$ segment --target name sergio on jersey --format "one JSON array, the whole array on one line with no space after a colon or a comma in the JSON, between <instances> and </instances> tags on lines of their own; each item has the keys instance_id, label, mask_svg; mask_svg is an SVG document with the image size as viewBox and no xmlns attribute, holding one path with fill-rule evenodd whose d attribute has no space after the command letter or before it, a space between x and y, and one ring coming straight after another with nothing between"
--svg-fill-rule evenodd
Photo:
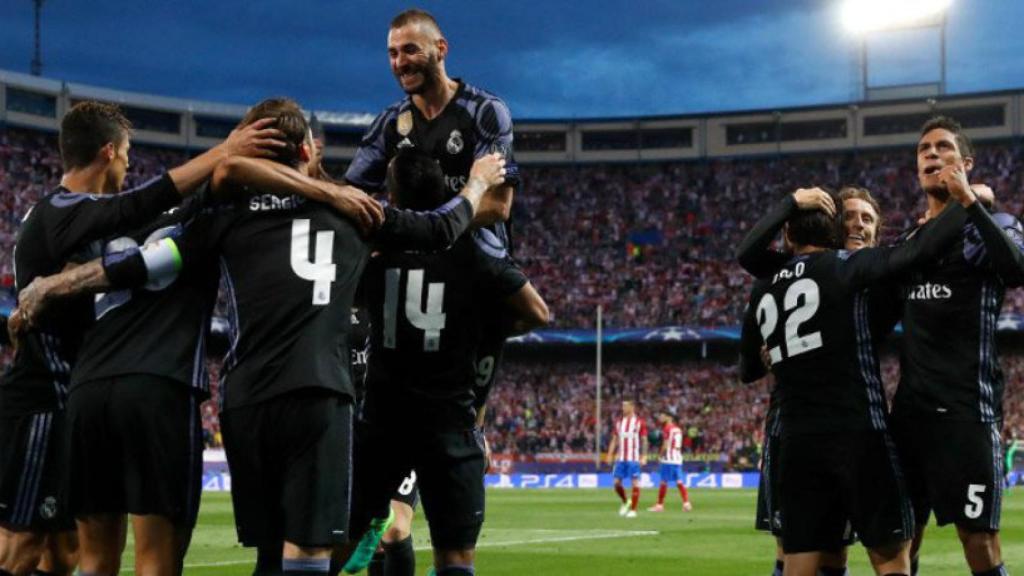
<instances>
[{"instance_id":1,"label":"name sergio on jersey","mask_svg":"<svg viewBox=\"0 0 1024 576\"><path fill-rule=\"evenodd\" d=\"M295 209L305 203L305 198L298 196L279 196L271 194L253 195L249 201L249 211L255 212L262 211L287 210Z\"/></svg>"},{"instance_id":2,"label":"name sergio on jersey","mask_svg":"<svg viewBox=\"0 0 1024 576\"><path fill-rule=\"evenodd\" d=\"M947 285L939 284L927 283L909 287L906 296L907 300L919 301L924 300L944 300L952 298L952 290Z\"/></svg>"}]
</instances>

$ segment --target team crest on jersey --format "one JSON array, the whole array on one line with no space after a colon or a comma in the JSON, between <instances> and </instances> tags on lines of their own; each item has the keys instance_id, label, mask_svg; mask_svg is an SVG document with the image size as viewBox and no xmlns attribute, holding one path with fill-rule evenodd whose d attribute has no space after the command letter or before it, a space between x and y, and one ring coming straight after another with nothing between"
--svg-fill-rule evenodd
<instances>
[{"instance_id":1,"label":"team crest on jersey","mask_svg":"<svg viewBox=\"0 0 1024 576\"><path fill-rule=\"evenodd\" d=\"M460 130L454 129L451 133L446 145L446 149L450 154L455 155L461 152L464 147L464 142Z\"/></svg>"},{"instance_id":2,"label":"team crest on jersey","mask_svg":"<svg viewBox=\"0 0 1024 576\"><path fill-rule=\"evenodd\" d=\"M411 110L407 110L399 115L397 121L397 130L400 135L404 137L409 135L413 126L413 119Z\"/></svg>"},{"instance_id":3,"label":"team crest on jersey","mask_svg":"<svg viewBox=\"0 0 1024 576\"><path fill-rule=\"evenodd\" d=\"M51 496L44 499L44 500L40 505L39 511L40 517L46 520L51 520L57 515L57 500Z\"/></svg>"}]
</instances>

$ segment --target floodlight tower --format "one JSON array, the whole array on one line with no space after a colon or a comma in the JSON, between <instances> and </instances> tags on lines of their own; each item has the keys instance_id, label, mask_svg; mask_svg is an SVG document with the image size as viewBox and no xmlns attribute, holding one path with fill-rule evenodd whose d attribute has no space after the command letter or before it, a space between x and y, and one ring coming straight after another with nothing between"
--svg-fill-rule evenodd
<instances>
[{"instance_id":1,"label":"floodlight tower","mask_svg":"<svg viewBox=\"0 0 1024 576\"><path fill-rule=\"evenodd\" d=\"M919 95L933 96L945 94L946 88L946 15L953 0L844 0L842 11L844 23L848 30L860 36L860 61L863 98L867 101L891 88L912 88L907 86L888 86L872 88L869 84L869 62L867 44L870 35L877 32L919 29L937 29L939 33L940 76L938 83L915 87L924 90Z\"/></svg>"},{"instance_id":2,"label":"floodlight tower","mask_svg":"<svg viewBox=\"0 0 1024 576\"><path fill-rule=\"evenodd\" d=\"M42 71L41 46L41 12L42 6L45 0L33 0L35 13L34 26L34 54L31 62L30 69L31 74L35 76L40 76Z\"/></svg>"}]
</instances>

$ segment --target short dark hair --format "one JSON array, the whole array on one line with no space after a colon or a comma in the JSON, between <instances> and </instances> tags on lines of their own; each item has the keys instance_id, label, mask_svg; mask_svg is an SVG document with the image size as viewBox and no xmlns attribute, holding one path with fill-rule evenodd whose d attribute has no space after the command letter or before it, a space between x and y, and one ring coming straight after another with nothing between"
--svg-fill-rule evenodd
<instances>
[{"instance_id":1,"label":"short dark hair","mask_svg":"<svg viewBox=\"0 0 1024 576\"><path fill-rule=\"evenodd\" d=\"M833 248L837 247L838 232L837 221L822 210L797 210L788 220L788 236L793 243L805 246L815 246L825 248Z\"/></svg>"},{"instance_id":2,"label":"short dark hair","mask_svg":"<svg viewBox=\"0 0 1024 576\"><path fill-rule=\"evenodd\" d=\"M440 26L434 16L428 12L421 9L413 8L402 11L391 20L390 29L396 29L414 23L424 24L435 29L438 34L441 34Z\"/></svg>"},{"instance_id":3,"label":"short dark hair","mask_svg":"<svg viewBox=\"0 0 1024 576\"><path fill-rule=\"evenodd\" d=\"M131 133L131 123L122 113L117 105L94 101L82 101L72 107L62 119L59 138L59 146L64 171L85 167L92 163L100 149L109 143L119 146Z\"/></svg>"},{"instance_id":4,"label":"short dark hair","mask_svg":"<svg viewBox=\"0 0 1024 576\"><path fill-rule=\"evenodd\" d=\"M432 210L444 202L446 191L445 177L438 162L426 153L414 148L406 148L399 151L389 165L387 173L387 187L400 207L415 210Z\"/></svg>"},{"instance_id":5,"label":"short dark hair","mask_svg":"<svg viewBox=\"0 0 1024 576\"><path fill-rule=\"evenodd\" d=\"M951 117L940 115L929 118L923 125L919 137L922 137L929 132L936 129L944 129L954 134L959 149L962 156L967 157L974 157L974 148L972 142L964 132L962 125L957 121Z\"/></svg>"},{"instance_id":6,"label":"short dark hair","mask_svg":"<svg viewBox=\"0 0 1024 576\"><path fill-rule=\"evenodd\" d=\"M846 200L851 199L858 199L867 203L873 208L876 213L877 219L877 228L880 232L884 224L884 218L879 204L868 189L856 186L843 186L838 195L841 211Z\"/></svg>"},{"instance_id":7,"label":"short dark hair","mask_svg":"<svg viewBox=\"0 0 1024 576\"><path fill-rule=\"evenodd\" d=\"M299 149L307 137L309 130L309 125L298 103L288 98L276 97L266 99L253 106L239 123L238 128L246 126L265 118L273 118L277 120L272 127L282 132L286 146L277 150L277 154L274 159L284 164L294 167L299 163Z\"/></svg>"}]
</instances>

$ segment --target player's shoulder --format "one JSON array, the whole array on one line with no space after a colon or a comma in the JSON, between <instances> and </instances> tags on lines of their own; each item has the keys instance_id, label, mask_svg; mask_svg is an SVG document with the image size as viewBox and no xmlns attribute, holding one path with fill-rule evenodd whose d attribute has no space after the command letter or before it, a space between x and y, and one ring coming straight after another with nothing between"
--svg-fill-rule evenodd
<instances>
[{"instance_id":1,"label":"player's shoulder","mask_svg":"<svg viewBox=\"0 0 1024 576\"><path fill-rule=\"evenodd\" d=\"M993 220L1001 227L1005 229L1015 229L1019 231L1023 229L1020 219L1011 214L1004 212L997 212L992 214Z\"/></svg>"},{"instance_id":2,"label":"player's shoulder","mask_svg":"<svg viewBox=\"0 0 1024 576\"><path fill-rule=\"evenodd\" d=\"M397 118L404 112L411 112L412 102L411 97L406 96L392 103L383 109L378 115L374 124L389 124L397 121Z\"/></svg>"},{"instance_id":3,"label":"player's shoulder","mask_svg":"<svg viewBox=\"0 0 1024 576\"><path fill-rule=\"evenodd\" d=\"M507 107L502 99L492 92L464 81L462 80L463 88L461 97L466 100L478 103L497 103Z\"/></svg>"},{"instance_id":4,"label":"player's shoulder","mask_svg":"<svg viewBox=\"0 0 1024 576\"><path fill-rule=\"evenodd\" d=\"M457 105L465 110L469 115L475 119L477 124L482 127L489 127L493 130L499 130L503 127L511 124L511 113L506 103L499 97L493 93L481 88L463 82L463 88L456 100Z\"/></svg>"}]
</instances>

